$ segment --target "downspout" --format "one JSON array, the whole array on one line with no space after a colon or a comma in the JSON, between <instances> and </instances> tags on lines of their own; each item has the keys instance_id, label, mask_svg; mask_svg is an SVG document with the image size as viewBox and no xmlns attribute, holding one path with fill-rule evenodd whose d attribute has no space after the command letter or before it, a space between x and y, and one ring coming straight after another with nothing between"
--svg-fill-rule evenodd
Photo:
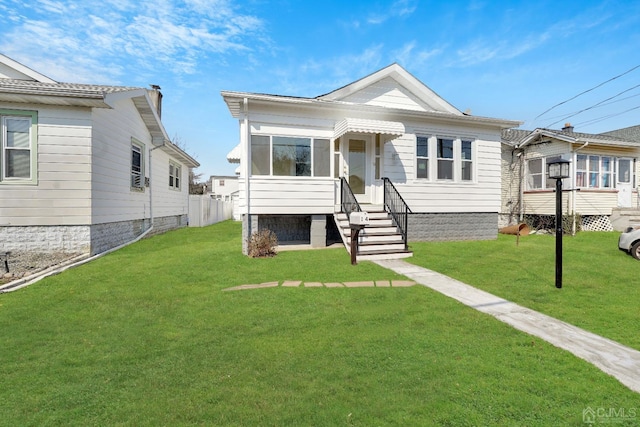
<instances>
[{"instance_id":1,"label":"downspout","mask_svg":"<svg viewBox=\"0 0 640 427\"><path fill-rule=\"evenodd\" d=\"M572 185L571 195L572 221L572 236L575 236L576 232L576 219L575 215L576 189L576 152L586 147L589 143L587 140L583 145L577 148L572 150L572 158L574 165L572 177L573 180Z\"/></svg>"},{"instance_id":2,"label":"downspout","mask_svg":"<svg viewBox=\"0 0 640 427\"><path fill-rule=\"evenodd\" d=\"M245 156L241 156L245 159L245 163L243 166L243 170L245 178L245 200L247 216L247 234L246 238L249 239L252 233L251 204L250 189L250 172L251 158L250 141L249 114L249 102L247 96L243 100L244 124L243 122L244 130L244 134L243 136L244 142L241 149L245 151Z\"/></svg>"},{"instance_id":3,"label":"downspout","mask_svg":"<svg viewBox=\"0 0 640 427\"><path fill-rule=\"evenodd\" d=\"M148 230L146 230L144 234L146 234L153 229L154 224L153 207L153 193L152 189L153 184L152 173L153 166L152 159L152 152L157 149L163 147L165 144L164 139L161 144L154 147L149 150L149 194L150 210L149 208L150 214L150 226Z\"/></svg>"}]
</instances>

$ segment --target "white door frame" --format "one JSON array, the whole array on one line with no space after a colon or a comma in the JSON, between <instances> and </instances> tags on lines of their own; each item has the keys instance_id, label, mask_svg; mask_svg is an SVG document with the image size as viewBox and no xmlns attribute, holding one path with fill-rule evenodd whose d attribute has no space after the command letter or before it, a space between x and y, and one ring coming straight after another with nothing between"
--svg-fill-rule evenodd
<instances>
[{"instance_id":1,"label":"white door frame","mask_svg":"<svg viewBox=\"0 0 640 427\"><path fill-rule=\"evenodd\" d=\"M616 188L618 191L618 206L623 208L628 207L632 207L633 174L633 159L629 158L618 158L616 162ZM622 161L629 162L627 173L625 176L621 176L620 167L620 162Z\"/></svg>"},{"instance_id":2,"label":"white door frame","mask_svg":"<svg viewBox=\"0 0 640 427\"><path fill-rule=\"evenodd\" d=\"M344 146L343 152L344 166L344 175L349 182L356 198L359 203L372 203L374 195L374 152L374 148L371 135L355 134L348 134L342 137L343 146ZM351 178L352 166L365 169L360 173L364 181L364 193L356 193L358 190L356 182L351 182ZM350 151L351 141L364 141L364 158L358 159L358 155L352 159L350 155ZM358 166L349 163L357 160L362 163ZM357 171L353 170L354 174Z\"/></svg>"}]
</instances>

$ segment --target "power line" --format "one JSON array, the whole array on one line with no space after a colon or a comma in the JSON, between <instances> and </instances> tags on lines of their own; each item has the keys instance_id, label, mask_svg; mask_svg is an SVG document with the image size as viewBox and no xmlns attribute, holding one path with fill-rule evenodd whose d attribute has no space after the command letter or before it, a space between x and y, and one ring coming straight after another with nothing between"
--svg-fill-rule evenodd
<instances>
[{"instance_id":1,"label":"power line","mask_svg":"<svg viewBox=\"0 0 640 427\"><path fill-rule=\"evenodd\" d=\"M640 87L640 84L636 85L623 91L615 95L605 99L593 105L576 112L564 117L563 118L552 123L547 126L548 129L553 125L560 122L577 115L585 111L587 111L597 107L608 101L609 101L623 94L639 87Z\"/></svg>"},{"instance_id":2,"label":"power line","mask_svg":"<svg viewBox=\"0 0 640 427\"><path fill-rule=\"evenodd\" d=\"M607 106L627 100L633 98L640 96L640 93L632 95L622 98L613 101L600 104L593 108L598 108ZM564 114L554 116L550 118L550 120L554 120L559 119L563 117L567 117L564 115L567 113L562 113ZM568 113L572 116L578 113L579 112L575 112Z\"/></svg>"},{"instance_id":3,"label":"power line","mask_svg":"<svg viewBox=\"0 0 640 427\"><path fill-rule=\"evenodd\" d=\"M535 118L534 121L536 120L545 114L559 106L564 104L578 97L596 89L604 85L605 84L617 79L635 70L636 69L640 68L640 64L628 70L623 73L612 78L595 86L572 97L553 106L546 110Z\"/></svg>"},{"instance_id":4,"label":"power line","mask_svg":"<svg viewBox=\"0 0 640 427\"><path fill-rule=\"evenodd\" d=\"M609 115L596 118L585 121L584 122L576 123L575 126L579 126L581 125L586 126L594 124L608 119L617 116L621 115L634 110L640 109L640 106L636 106L623 111L618 113L609 114Z\"/></svg>"}]
</instances>

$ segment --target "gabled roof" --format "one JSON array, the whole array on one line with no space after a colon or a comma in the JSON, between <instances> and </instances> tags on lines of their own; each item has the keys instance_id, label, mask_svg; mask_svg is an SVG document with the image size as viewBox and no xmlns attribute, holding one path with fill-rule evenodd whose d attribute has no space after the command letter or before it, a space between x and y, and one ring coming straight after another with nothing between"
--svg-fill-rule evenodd
<instances>
[{"instance_id":1,"label":"gabled roof","mask_svg":"<svg viewBox=\"0 0 640 427\"><path fill-rule=\"evenodd\" d=\"M366 77L327 94L313 98L288 96L258 93L227 91L220 92L233 118L239 118L248 112L249 105L253 108L257 105L267 108L285 106L308 109L327 109L346 118L359 116L363 118L370 114L387 117L391 120L397 120L401 118L422 120L426 119L440 122L457 124L462 123L503 129L519 126L523 122L463 114L458 110L397 64L393 64ZM394 127L393 122L388 122L389 126ZM398 131L393 128L392 133Z\"/></svg>"},{"instance_id":2,"label":"gabled roof","mask_svg":"<svg viewBox=\"0 0 640 427\"><path fill-rule=\"evenodd\" d=\"M614 137L621 138L628 140L636 141L640 142L640 125L635 125L637 126L633 126L616 130L603 133L601 135Z\"/></svg>"},{"instance_id":3,"label":"gabled roof","mask_svg":"<svg viewBox=\"0 0 640 427\"><path fill-rule=\"evenodd\" d=\"M3 76L7 76L6 78L25 80L32 80L45 83L56 83L55 81L44 75L0 53L0 79Z\"/></svg>"},{"instance_id":4,"label":"gabled roof","mask_svg":"<svg viewBox=\"0 0 640 427\"><path fill-rule=\"evenodd\" d=\"M115 86L67 83L59 83L5 56L0 53L0 102L25 103L66 106L76 106L94 108L113 108L114 102L120 99L131 99L151 135L154 146L161 146L163 150L179 159L190 167L196 167L200 164L188 154L171 142L160 119L160 117L147 89L138 87ZM8 75L12 78L4 77Z\"/></svg>"},{"instance_id":5,"label":"gabled roof","mask_svg":"<svg viewBox=\"0 0 640 427\"><path fill-rule=\"evenodd\" d=\"M391 79L402 87L407 89L409 93L403 95L414 95L425 110L430 111L434 111L459 115L463 115L460 111L450 104L402 67L396 63L394 63L365 77L331 92L317 97L318 100L347 101L355 96L356 94L366 92L377 84L386 79ZM377 94L366 94L364 99L369 99L369 103L375 104L375 99L370 99Z\"/></svg>"},{"instance_id":6,"label":"gabled roof","mask_svg":"<svg viewBox=\"0 0 640 427\"><path fill-rule=\"evenodd\" d=\"M581 144L587 143L597 145L617 147L640 147L640 140L634 140L606 134L593 134L541 128L538 128L532 131L517 129L506 129L502 131L502 142L519 148L545 139L553 139L570 143Z\"/></svg>"}]
</instances>

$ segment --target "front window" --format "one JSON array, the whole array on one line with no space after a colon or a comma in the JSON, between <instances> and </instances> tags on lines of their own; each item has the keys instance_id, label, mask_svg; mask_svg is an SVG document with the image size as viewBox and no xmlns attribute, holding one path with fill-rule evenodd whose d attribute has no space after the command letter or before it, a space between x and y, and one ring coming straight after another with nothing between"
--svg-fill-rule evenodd
<instances>
[{"instance_id":1,"label":"front window","mask_svg":"<svg viewBox=\"0 0 640 427\"><path fill-rule=\"evenodd\" d=\"M580 188L607 189L613 189L615 185L615 170L616 158L607 156L587 155L580 154L576 156L576 187Z\"/></svg>"},{"instance_id":2,"label":"front window","mask_svg":"<svg viewBox=\"0 0 640 427\"><path fill-rule=\"evenodd\" d=\"M464 181L469 181L473 180L473 171L472 148L472 141L463 140L461 143L461 179Z\"/></svg>"},{"instance_id":3,"label":"front window","mask_svg":"<svg viewBox=\"0 0 640 427\"><path fill-rule=\"evenodd\" d=\"M416 174L417 178L429 178L429 167L428 144L428 138L419 136L417 138L416 150L417 166L417 172Z\"/></svg>"},{"instance_id":4,"label":"front window","mask_svg":"<svg viewBox=\"0 0 640 427\"><path fill-rule=\"evenodd\" d=\"M451 139L438 138L437 143L437 168L438 166L437 177L440 180L453 180L453 162L454 164L453 155L454 152L453 147L453 140Z\"/></svg>"},{"instance_id":5,"label":"front window","mask_svg":"<svg viewBox=\"0 0 640 427\"><path fill-rule=\"evenodd\" d=\"M529 190L540 189L544 189L543 182L544 172L543 165L543 158L538 158L536 159L532 159L527 162L528 177L527 184Z\"/></svg>"},{"instance_id":6,"label":"front window","mask_svg":"<svg viewBox=\"0 0 640 427\"><path fill-rule=\"evenodd\" d=\"M0 140L0 183L16 183L35 182L37 176L35 171L36 165L36 140L35 136L36 126L36 112L16 112L6 111L7 115L3 115L4 111L0 110L0 127L1 131Z\"/></svg>"},{"instance_id":7,"label":"front window","mask_svg":"<svg viewBox=\"0 0 640 427\"><path fill-rule=\"evenodd\" d=\"M169 164L169 188L178 190L180 189L181 173L181 167L178 165L171 162Z\"/></svg>"},{"instance_id":8,"label":"front window","mask_svg":"<svg viewBox=\"0 0 640 427\"><path fill-rule=\"evenodd\" d=\"M299 137L267 136L258 135L251 135L252 175L293 176L322 176L329 177L331 159L330 140Z\"/></svg>"}]
</instances>

